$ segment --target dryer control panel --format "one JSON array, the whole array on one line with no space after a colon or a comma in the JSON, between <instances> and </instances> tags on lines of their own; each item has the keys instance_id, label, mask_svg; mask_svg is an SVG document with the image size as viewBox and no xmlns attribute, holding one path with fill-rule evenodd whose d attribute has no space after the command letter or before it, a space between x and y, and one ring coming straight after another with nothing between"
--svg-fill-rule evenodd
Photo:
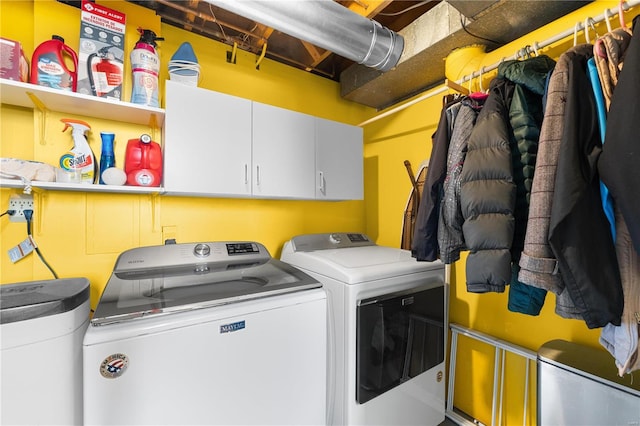
<instances>
[{"instance_id":1,"label":"dryer control panel","mask_svg":"<svg viewBox=\"0 0 640 426\"><path fill-rule=\"evenodd\" d=\"M357 233L327 233L323 234L310 234L293 237L291 240L293 251L302 251L300 252L332 249L357 247L366 246L371 246L376 245L365 234Z\"/></svg>"}]
</instances>

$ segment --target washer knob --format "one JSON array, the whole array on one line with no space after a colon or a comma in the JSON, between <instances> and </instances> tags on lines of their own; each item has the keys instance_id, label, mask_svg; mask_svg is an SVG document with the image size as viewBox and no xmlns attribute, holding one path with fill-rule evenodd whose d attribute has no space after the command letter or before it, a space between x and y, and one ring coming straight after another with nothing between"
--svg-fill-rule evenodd
<instances>
[{"instance_id":1,"label":"washer knob","mask_svg":"<svg viewBox=\"0 0 640 426\"><path fill-rule=\"evenodd\" d=\"M206 244L197 244L194 249L194 253L196 257L200 257L201 258L206 257L210 255L210 247Z\"/></svg>"},{"instance_id":2,"label":"washer knob","mask_svg":"<svg viewBox=\"0 0 640 426\"><path fill-rule=\"evenodd\" d=\"M336 234L331 234L329 237L329 241L334 244L338 244L341 242L341 238L340 235Z\"/></svg>"}]
</instances>

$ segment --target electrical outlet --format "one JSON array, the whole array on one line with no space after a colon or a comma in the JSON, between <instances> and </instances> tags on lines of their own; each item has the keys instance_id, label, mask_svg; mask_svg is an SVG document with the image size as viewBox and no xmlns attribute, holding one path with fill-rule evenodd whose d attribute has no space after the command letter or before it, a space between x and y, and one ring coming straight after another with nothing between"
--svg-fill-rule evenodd
<instances>
[{"instance_id":1,"label":"electrical outlet","mask_svg":"<svg viewBox=\"0 0 640 426\"><path fill-rule=\"evenodd\" d=\"M26 222L26 219L24 215L24 210L30 210L34 211L34 203L32 195L11 195L9 202L9 210L14 210L14 214L10 216L10 222Z\"/></svg>"}]
</instances>

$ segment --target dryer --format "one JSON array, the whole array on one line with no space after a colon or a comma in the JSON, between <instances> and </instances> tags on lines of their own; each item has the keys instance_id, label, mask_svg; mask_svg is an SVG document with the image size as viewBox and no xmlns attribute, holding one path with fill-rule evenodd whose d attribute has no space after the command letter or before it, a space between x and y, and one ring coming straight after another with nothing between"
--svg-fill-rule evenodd
<instances>
[{"instance_id":1,"label":"dryer","mask_svg":"<svg viewBox=\"0 0 640 426\"><path fill-rule=\"evenodd\" d=\"M327 415L329 425L437 425L445 420L445 340L447 325L444 266L441 262L416 262L409 251L376 245L366 235L357 233L332 233L296 236L284 244L281 259L307 273L322 283L328 295L329 342L328 357Z\"/></svg>"},{"instance_id":2,"label":"dryer","mask_svg":"<svg viewBox=\"0 0 640 426\"><path fill-rule=\"evenodd\" d=\"M266 248L257 242L208 242L136 248L122 253L118 259L85 335L83 344L84 386L84 424L119 425L125 424L184 425L189 424L296 425L325 423L326 369L326 295L319 282L308 275L270 256Z\"/></svg>"}]
</instances>

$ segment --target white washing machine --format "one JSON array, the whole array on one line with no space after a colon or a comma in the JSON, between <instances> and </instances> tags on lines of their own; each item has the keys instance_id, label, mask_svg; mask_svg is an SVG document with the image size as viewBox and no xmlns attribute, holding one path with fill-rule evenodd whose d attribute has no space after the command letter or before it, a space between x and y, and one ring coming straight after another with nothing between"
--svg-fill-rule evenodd
<instances>
[{"instance_id":1,"label":"white washing machine","mask_svg":"<svg viewBox=\"0 0 640 426\"><path fill-rule=\"evenodd\" d=\"M445 358L446 304L444 280L444 265L440 262L416 262L409 251L376 245L366 235L354 233L299 235L284 244L281 259L307 273L322 283L328 294L329 321L328 384L328 423L334 425L437 425L445 420Z\"/></svg>"},{"instance_id":2,"label":"white washing machine","mask_svg":"<svg viewBox=\"0 0 640 426\"><path fill-rule=\"evenodd\" d=\"M0 286L0 339L1 343L0 366L0 425L82 425L82 340L89 321L89 282L85 277L16 283Z\"/></svg>"},{"instance_id":3,"label":"white washing machine","mask_svg":"<svg viewBox=\"0 0 640 426\"><path fill-rule=\"evenodd\" d=\"M122 425L126 424L181 425L201 424L282 425L326 424L326 295L317 280L285 263L271 257L264 246L255 242L209 242L193 244L173 244L132 249L120 255L84 338L84 419L86 425Z\"/></svg>"}]
</instances>

